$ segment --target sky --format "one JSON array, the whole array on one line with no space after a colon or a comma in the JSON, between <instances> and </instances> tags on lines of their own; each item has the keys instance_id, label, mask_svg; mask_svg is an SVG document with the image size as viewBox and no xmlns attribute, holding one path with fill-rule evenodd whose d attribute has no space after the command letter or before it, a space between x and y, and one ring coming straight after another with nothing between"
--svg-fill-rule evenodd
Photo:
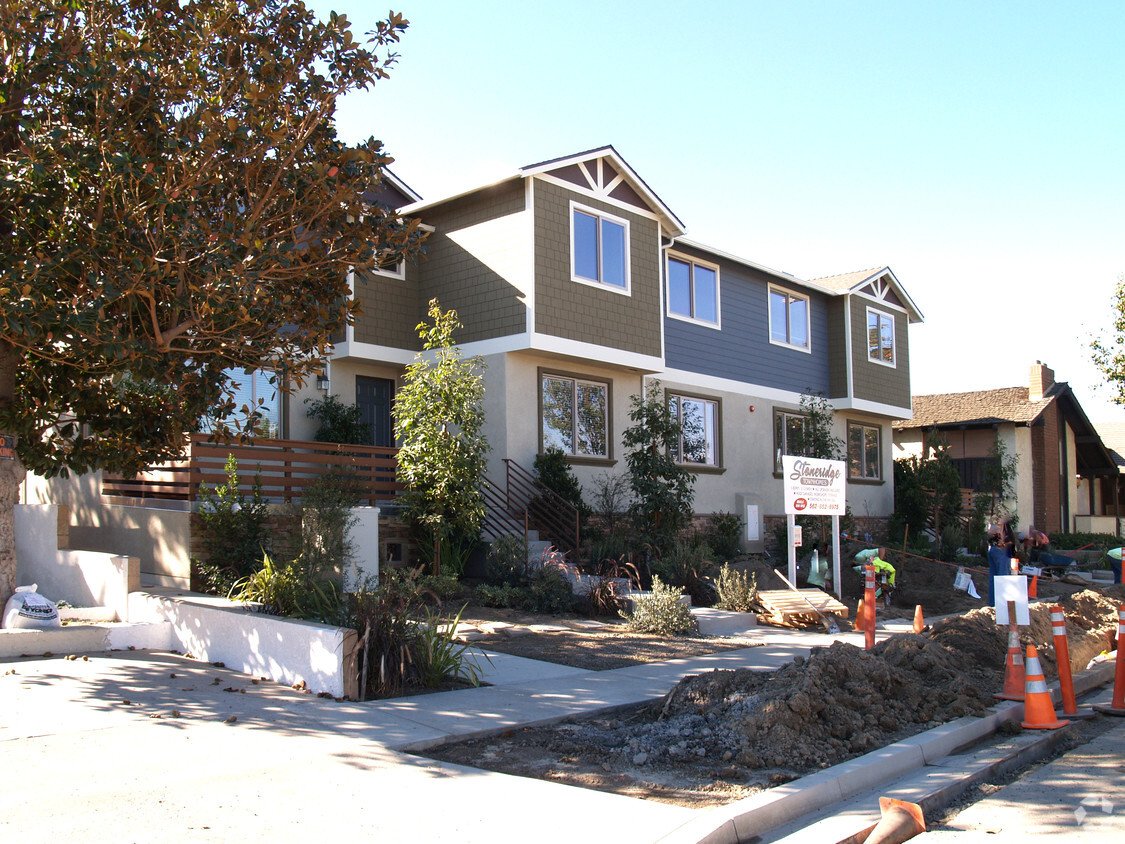
<instances>
[{"instance_id":1,"label":"sky","mask_svg":"<svg viewBox=\"0 0 1125 844\"><path fill-rule=\"evenodd\" d=\"M889 265L925 317L910 333L911 388L916 395L1027 385L1030 366L1040 359L1071 385L1091 421L1125 421L1125 408L1109 403L1114 392L1090 361L1089 340L1112 327L1114 293L1125 263L1125 0L1087 0L1081 3L882 0L697 2L570 2L500 3L405 0L393 9L410 20L389 79L340 102L338 132L348 142L377 137L397 160L391 169L426 199L435 199L512 174L521 166L611 144L684 223L689 238L805 279ZM378 13L367 0L315 0L310 5L323 17L331 10L347 14L357 36L374 28Z\"/></svg>"}]
</instances>

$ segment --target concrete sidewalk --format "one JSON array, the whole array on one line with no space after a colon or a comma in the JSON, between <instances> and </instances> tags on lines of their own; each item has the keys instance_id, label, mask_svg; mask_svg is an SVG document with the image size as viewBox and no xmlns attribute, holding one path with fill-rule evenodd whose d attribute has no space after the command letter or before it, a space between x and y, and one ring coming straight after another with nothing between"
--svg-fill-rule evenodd
<instances>
[{"instance_id":1,"label":"concrete sidewalk","mask_svg":"<svg viewBox=\"0 0 1125 844\"><path fill-rule=\"evenodd\" d=\"M682 676L719 667L774 668L838 637L761 628L753 634L762 646L605 672L589 672L497 654L482 664L490 687L360 704L327 700L176 655L138 651L90 654L88 659L32 658L0 661L0 763L8 777L0 799L0 837L15 839L30 821L60 837L86 841L251 840L273 835L285 840L340 831L394 841L653 841L694 817L694 810L420 759L401 750L435 745L451 737L486 733L639 702L663 695Z\"/></svg>"}]
</instances>

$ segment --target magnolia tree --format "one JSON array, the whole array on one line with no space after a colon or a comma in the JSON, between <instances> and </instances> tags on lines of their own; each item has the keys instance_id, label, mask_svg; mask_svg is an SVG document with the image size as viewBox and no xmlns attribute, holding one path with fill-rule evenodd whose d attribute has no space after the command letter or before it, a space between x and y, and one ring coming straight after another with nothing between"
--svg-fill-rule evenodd
<instances>
[{"instance_id":1,"label":"magnolia tree","mask_svg":"<svg viewBox=\"0 0 1125 844\"><path fill-rule=\"evenodd\" d=\"M357 311L348 295L347 272L399 260L423 238L416 226L364 201L379 189L389 158L374 138L352 147L337 139L333 119L337 98L386 78L405 20L393 12L361 43L343 15L320 22L299 2L283 0L12 0L0 6L0 435L14 447L14 460L0 452L0 601L7 597L14 582L13 507L26 468L47 476L104 468L129 474L178 454L202 415L222 419L237 415L224 372L233 368L276 370L284 385L300 382L325 352L331 338Z\"/></svg>"}]
</instances>

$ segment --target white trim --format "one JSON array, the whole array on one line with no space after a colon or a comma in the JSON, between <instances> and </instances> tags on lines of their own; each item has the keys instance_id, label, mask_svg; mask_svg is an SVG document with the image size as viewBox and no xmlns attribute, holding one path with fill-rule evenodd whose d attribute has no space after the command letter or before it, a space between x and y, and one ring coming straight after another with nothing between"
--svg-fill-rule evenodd
<instances>
[{"instance_id":1,"label":"white trim","mask_svg":"<svg viewBox=\"0 0 1125 844\"><path fill-rule=\"evenodd\" d=\"M857 297L876 304L881 307L897 311L901 313L909 318L909 311L902 307L891 302L871 296L871 295L860 290L857 290L852 293Z\"/></svg>"},{"instance_id":2,"label":"white trim","mask_svg":"<svg viewBox=\"0 0 1125 844\"><path fill-rule=\"evenodd\" d=\"M630 221L576 202L572 198L569 202L568 220L570 239L570 269L571 281L592 286L631 297L631 252ZM576 274L576 241L574 223L575 211L596 219L598 232L597 243L597 258L599 279L592 279ZM604 281L603 254L601 227L602 219L624 228L624 247L623 251L624 267L624 287Z\"/></svg>"},{"instance_id":3,"label":"white trim","mask_svg":"<svg viewBox=\"0 0 1125 844\"><path fill-rule=\"evenodd\" d=\"M670 318L707 327L712 329L721 330L721 274L719 265L693 257L685 253L675 252L670 248L666 250L662 268L664 277L664 292L666 296L664 313ZM713 271L715 276L715 307L716 317L715 321L706 320L693 316L672 312L670 308L670 292L667 288L670 284L669 262L673 260L688 264L690 268L697 265ZM692 300L692 310L695 311L695 274L694 269L690 269L690 292Z\"/></svg>"},{"instance_id":4,"label":"white trim","mask_svg":"<svg viewBox=\"0 0 1125 844\"><path fill-rule=\"evenodd\" d=\"M866 360L871 363L877 364L888 368L897 369L897 333L894 315L866 305L865 336ZM871 314L875 314L879 317L889 319L892 331L891 343L892 361L888 362L878 358L872 358L870 352L869 319ZM880 350L882 347L882 318L879 323Z\"/></svg>"},{"instance_id":5,"label":"white trim","mask_svg":"<svg viewBox=\"0 0 1125 844\"><path fill-rule=\"evenodd\" d=\"M723 259L772 275L781 280L829 295L839 295L839 291L832 290L800 278L786 272L777 270L685 237L678 237L675 242L708 253L716 258Z\"/></svg>"},{"instance_id":6,"label":"white trim","mask_svg":"<svg viewBox=\"0 0 1125 844\"><path fill-rule=\"evenodd\" d=\"M778 285L768 284L767 295L767 329L769 343L774 346L811 354L812 352L811 297L806 294L793 291ZM777 340L773 338L772 302L773 294L775 290L790 298L802 299L806 304L806 329L807 345L802 346L785 341ZM786 314L788 334L792 334L789 322L789 309L787 303Z\"/></svg>"},{"instance_id":7,"label":"white trim","mask_svg":"<svg viewBox=\"0 0 1125 844\"><path fill-rule=\"evenodd\" d=\"M701 390L742 395L764 401L771 401L791 404L797 406L803 393L799 391L791 391L778 389L722 377L706 375L692 371L675 369L665 369L654 373L669 391L674 392L678 389L685 390Z\"/></svg>"},{"instance_id":8,"label":"white trim","mask_svg":"<svg viewBox=\"0 0 1125 844\"><path fill-rule=\"evenodd\" d=\"M533 179L525 179L525 209L529 248L528 260L530 277L526 288L527 292L524 297L525 309L525 324L527 333L533 333L535 329L536 273L535 200Z\"/></svg>"},{"instance_id":9,"label":"white trim","mask_svg":"<svg viewBox=\"0 0 1125 844\"><path fill-rule=\"evenodd\" d=\"M853 346L851 311L851 301L849 297L844 300L845 357L846 376L845 393L848 400L853 397L854 389L853 379L854 375Z\"/></svg>"},{"instance_id":10,"label":"white trim","mask_svg":"<svg viewBox=\"0 0 1125 844\"><path fill-rule=\"evenodd\" d=\"M355 274L354 269L349 268L347 275L346 281L348 289L347 298L351 300L355 300ZM345 330L344 345L346 346L354 341L354 323L348 321L345 325Z\"/></svg>"},{"instance_id":11,"label":"white trim","mask_svg":"<svg viewBox=\"0 0 1125 844\"><path fill-rule=\"evenodd\" d=\"M416 352L409 350L349 340L346 342L332 346L331 357L340 360L351 359L362 360L375 363L384 363L402 365L414 363Z\"/></svg>"},{"instance_id":12,"label":"white trim","mask_svg":"<svg viewBox=\"0 0 1125 844\"><path fill-rule=\"evenodd\" d=\"M830 400L836 410L854 410L892 418L898 420L909 420L913 419L912 407L901 407L862 399L851 398Z\"/></svg>"},{"instance_id":13,"label":"white trim","mask_svg":"<svg viewBox=\"0 0 1125 844\"><path fill-rule=\"evenodd\" d=\"M391 270L378 268L372 268L370 271L375 275L389 278L397 280L405 280L406 276L405 267L405 259L401 259L395 266L395 269Z\"/></svg>"},{"instance_id":14,"label":"white trim","mask_svg":"<svg viewBox=\"0 0 1125 844\"><path fill-rule=\"evenodd\" d=\"M660 217L647 208L631 204L610 196L584 188L578 184L546 174L538 174L534 178L581 195L588 198L603 202L616 208L654 221L661 224Z\"/></svg>"},{"instance_id":15,"label":"white trim","mask_svg":"<svg viewBox=\"0 0 1125 844\"><path fill-rule=\"evenodd\" d=\"M664 362L661 357L642 354L580 341L571 340L547 334L536 333L531 335L529 343L521 348L528 350L553 353L582 360L587 364L613 368L629 368L651 373L663 371Z\"/></svg>"}]
</instances>

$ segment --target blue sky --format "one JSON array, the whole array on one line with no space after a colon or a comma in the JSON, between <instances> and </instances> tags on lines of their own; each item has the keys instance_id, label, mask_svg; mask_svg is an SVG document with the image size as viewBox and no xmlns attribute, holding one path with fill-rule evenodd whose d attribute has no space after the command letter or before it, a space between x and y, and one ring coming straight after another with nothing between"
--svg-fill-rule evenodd
<instances>
[{"instance_id":1,"label":"blue sky","mask_svg":"<svg viewBox=\"0 0 1125 844\"><path fill-rule=\"evenodd\" d=\"M1088 357L1089 338L1110 324L1112 296L1125 256L1125 2L802 2L588 2L508 4L408 0L398 10L410 20L391 79L340 104L338 129L347 140L378 137L397 159L394 171L427 199L506 176L520 166L611 143L686 224L688 237L807 279L889 264L927 319L911 331L911 374L915 394L1026 385L1030 365L1040 359L1071 384L1091 419L1125 421L1125 409L1113 405ZM346 12L357 35L372 29L377 13L365 2L315 2L314 10Z\"/></svg>"}]
</instances>

